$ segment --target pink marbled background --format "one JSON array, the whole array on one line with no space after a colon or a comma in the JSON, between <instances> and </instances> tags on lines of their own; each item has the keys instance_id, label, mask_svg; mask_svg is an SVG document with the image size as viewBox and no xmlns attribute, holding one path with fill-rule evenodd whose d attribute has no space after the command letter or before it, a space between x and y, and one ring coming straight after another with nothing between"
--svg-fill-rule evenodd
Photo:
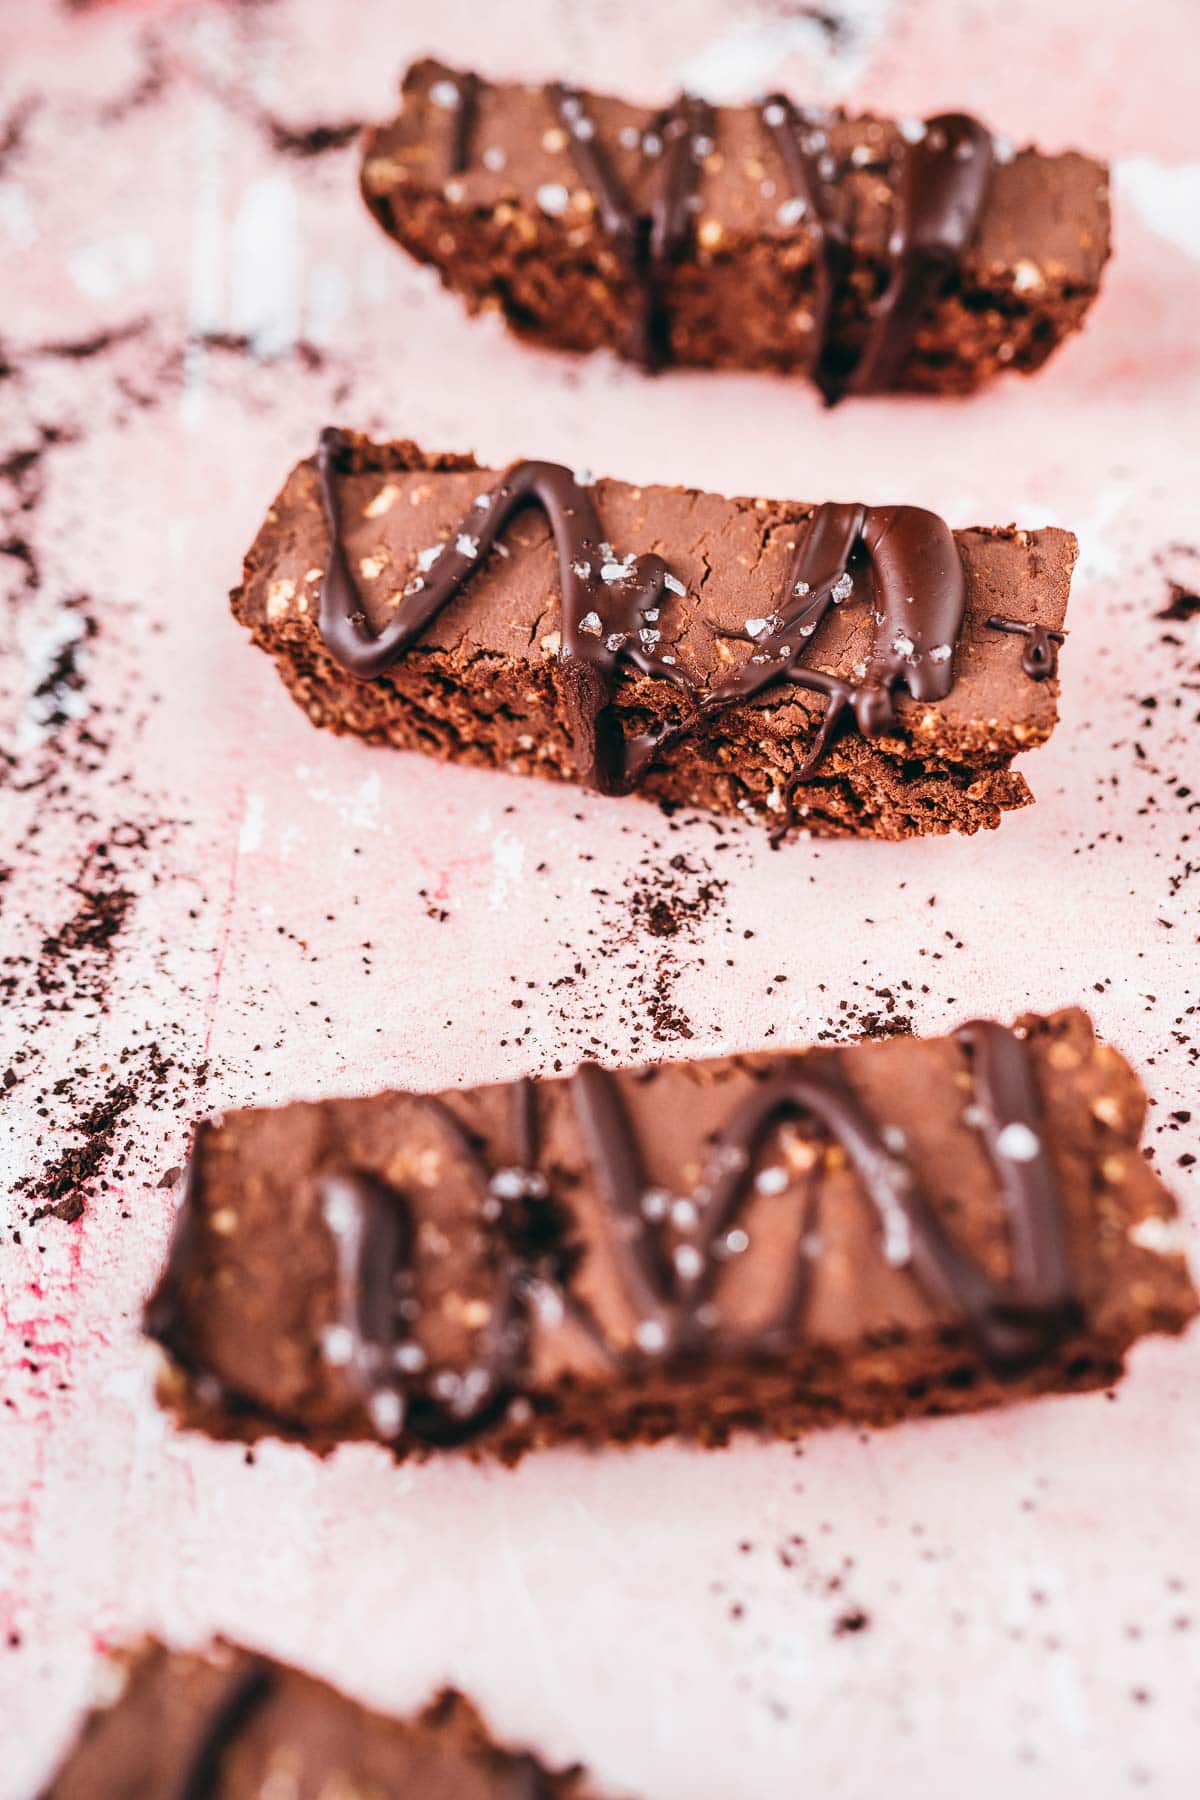
<instances>
[{"instance_id":1,"label":"pink marbled background","mask_svg":"<svg viewBox=\"0 0 1200 1800\"><path fill-rule=\"evenodd\" d=\"M624 895L677 850L728 882L725 904L697 922L672 985L699 1052L810 1036L881 986L900 992L918 1027L1080 999L1147 1073L1158 1100L1148 1141L1197 1225L1196 1130L1199 625L1156 621L1174 579L1195 591L1200 171L1192 140L1200 17L1192 0L852 0L835 40L796 5L708 0L405 4L6 4L0 5L0 560L5 786L0 791L3 955L38 962L102 844L129 903L111 954L87 952L70 1011L49 1011L19 963L3 1019L0 1166L17 1183L69 1144L80 1107L49 1089L65 1078L89 1095L125 1051L136 1084L152 1039L173 1056L175 1112L132 1103L119 1124L117 1159L79 1221L24 1223L31 1203L10 1190L0 1273L0 1795L21 1800L44 1774L88 1693L96 1648L148 1627L189 1642L219 1630L305 1664L382 1707L403 1709L449 1678L476 1694L498 1729L651 1800L776 1796L1194 1794L1200 1740L1200 1340L1142 1347L1120 1392L869 1436L837 1430L803 1445L539 1457L512 1473L449 1463L399 1471L368 1447L319 1465L294 1448L242 1453L172 1436L150 1405L135 1321L169 1233L172 1196L154 1183L183 1154L187 1118L208 1107L397 1084L480 1080L631 1048L660 945L631 931ZM329 418L500 458L532 452L625 475L750 491L913 499L953 520L1070 523L1082 537L1059 734L1028 770L1040 803L987 837L892 846L804 844L772 857L754 832L686 822L670 833L654 811L380 754L314 734L226 615L223 594L283 472ZM464 316L381 238L355 200L353 149L302 160L272 149L269 118L302 125L386 114L398 68L425 48L497 72L575 77L657 96L686 78L711 92L753 92L769 81L912 112L966 104L1017 139L1084 146L1115 160L1117 256L1087 330L1043 374L960 405L859 402L826 417L802 386L679 374L648 385L627 369L541 358ZM36 690L78 625L81 590L100 624L60 718ZM580 951L597 973L590 993L551 987ZM130 334L82 359L54 348L128 326ZM868 1631L834 1635L847 1606L868 1611Z\"/></svg>"}]
</instances>

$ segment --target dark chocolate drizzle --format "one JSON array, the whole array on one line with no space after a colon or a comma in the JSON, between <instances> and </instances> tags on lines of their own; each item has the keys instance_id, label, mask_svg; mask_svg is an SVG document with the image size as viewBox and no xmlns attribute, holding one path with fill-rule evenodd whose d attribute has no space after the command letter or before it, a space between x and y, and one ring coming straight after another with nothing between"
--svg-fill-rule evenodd
<instances>
[{"instance_id":1,"label":"dark chocolate drizzle","mask_svg":"<svg viewBox=\"0 0 1200 1800\"><path fill-rule=\"evenodd\" d=\"M660 754L717 714L784 681L826 695L824 718L811 750L786 787L776 843L794 821L794 790L814 777L840 724L849 716L865 737L897 729L895 696L902 687L921 702L944 699L954 685L953 658L965 606L965 579L952 531L937 515L914 507L825 503L814 510L802 529L778 600L750 655L731 677L702 692L662 644L661 614L670 571L655 554L620 559L605 541L592 497L564 466L545 462L517 462L464 518L427 573L413 578L389 622L377 633L368 623L345 547L336 481L344 436L328 427L319 440L316 471L331 548L320 596L318 627L327 649L340 666L361 680L382 676L482 567L508 521L523 506L536 503L547 515L558 553L562 619L559 678L580 780L606 794L625 794L637 785ZM866 595L874 622L873 646L860 678L852 680L810 667L802 658L824 617L859 588ZM624 661L683 690L693 703L686 716L653 732L626 737L611 703L618 666Z\"/></svg>"},{"instance_id":2,"label":"dark chocolate drizzle","mask_svg":"<svg viewBox=\"0 0 1200 1800\"><path fill-rule=\"evenodd\" d=\"M959 112L929 118L919 139L902 145L894 225L888 245L889 273L885 289L873 308L864 344L848 366L835 355L832 337L836 306L851 259L845 233L837 218L827 136L820 125L800 114L783 95L774 94L762 103L763 119L781 153L804 221L817 234L819 271L812 375L828 405L850 393L880 392L893 386L931 303L952 280L978 230L994 163L993 138L977 120Z\"/></svg>"},{"instance_id":3,"label":"dark chocolate drizzle","mask_svg":"<svg viewBox=\"0 0 1200 1800\"><path fill-rule=\"evenodd\" d=\"M926 1294L960 1317L992 1368L1013 1373L1037 1361L1078 1316L1065 1242L1062 1201L1052 1163L1040 1135L1040 1103L1024 1043L1014 1034L988 1022L973 1022L957 1034L973 1066L978 1127L998 1176L1010 1221L1013 1272L1009 1282L995 1282L952 1242L901 1154L891 1149L846 1079L838 1052L814 1054L762 1082L734 1111L711 1147L706 1171L684 1208L685 1223L668 1264L659 1230L645 1216L646 1182L635 1135L614 1076L592 1065L580 1069L572 1083L581 1129L613 1222L610 1243L627 1294L641 1320L639 1343L667 1357L695 1355L709 1347L752 1355L784 1352L803 1328L803 1302L808 1284L803 1232L800 1264L776 1314L761 1331L739 1342L722 1341L710 1301L730 1231L750 1198L756 1158L772 1129L791 1117L808 1118L842 1147L878 1217L886 1259L892 1266L907 1267ZM1005 1128L1017 1126L1016 1155Z\"/></svg>"},{"instance_id":4,"label":"dark chocolate drizzle","mask_svg":"<svg viewBox=\"0 0 1200 1800\"><path fill-rule=\"evenodd\" d=\"M233 1672L222 1689L214 1698L192 1755L166 1794L166 1800L212 1800L221 1790L221 1765L250 1719L270 1698L274 1685L273 1671L265 1661L253 1657L248 1667Z\"/></svg>"},{"instance_id":5,"label":"dark chocolate drizzle","mask_svg":"<svg viewBox=\"0 0 1200 1800\"><path fill-rule=\"evenodd\" d=\"M327 1333L326 1358L343 1368L348 1382L359 1392L384 1436L398 1434L405 1417L404 1389L397 1365L399 1309L405 1297L397 1287L410 1285L414 1237L410 1207L403 1196L370 1175L340 1169L322 1175L317 1183L322 1219L336 1251L337 1354L331 1352Z\"/></svg>"},{"instance_id":6,"label":"dark chocolate drizzle","mask_svg":"<svg viewBox=\"0 0 1200 1800\"><path fill-rule=\"evenodd\" d=\"M474 72L457 70L431 60L427 65L428 91L438 84L454 90L454 102L447 110L450 117L449 149L447 163L449 176L462 174L469 164L478 106L480 79Z\"/></svg>"},{"instance_id":7,"label":"dark chocolate drizzle","mask_svg":"<svg viewBox=\"0 0 1200 1800\"><path fill-rule=\"evenodd\" d=\"M845 284L852 260L848 235L837 214L827 136L821 123L799 110L785 94L773 93L762 102L762 116L784 163L798 217L815 236L817 249L817 278L813 322L814 355L811 374L826 401L831 405L838 396L838 376L827 366L835 303Z\"/></svg>"},{"instance_id":8,"label":"dark chocolate drizzle","mask_svg":"<svg viewBox=\"0 0 1200 1800\"><path fill-rule=\"evenodd\" d=\"M330 427L321 433L317 455L321 500L331 548L320 597L319 630L329 652L342 667L362 680L382 675L483 565L509 519L525 505L538 504L548 519L557 547L562 601L560 680L580 779L604 793L625 793L632 784L631 748L609 706L617 664L625 659L643 672L685 685L685 677L656 647L662 636L657 624L668 567L653 553L629 560L621 580L604 581L600 570L617 564L611 547L605 543L592 497L563 465L535 461L515 463L466 518L426 575L414 577L389 623L377 634L369 626L345 551L336 485L336 464L344 439Z\"/></svg>"},{"instance_id":9,"label":"dark chocolate drizzle","mask_svg":"<svg viewBox=\"0 0 1200 1800\"><path fill-rule=\"evenodd\" d=\"M755 640L755 651L730 678L701 698L696 715L654 739L653 753L693 728L700 719L747 700L781 680L826 695L825 715L810 752L784 788L782 818L770 836L777 845L795 821L795 792L815 775L841 722L850 715L863 737L885 735L898 727L894 696L902 686L918 701L945 699L954 684L953 659L965 606L965 579L952 532L938 515L908 506L867 508L856 504L826 503L815 510L796 548L770 628ZM856 567L866 579L875 630L871 653L860 678L852 681L808 666L800 657L829 610L853 594Z\"/></svg>"},{"instance_id":10,"label":"dark chocolate drizzle","mask_svg":"<svg viewBox=\"0 0 1200 1800\"><path fill-rule=\"evenodd\" d=\"M1039 623L1019 620L1001 614L993 614L986 621L987 627L1010 635L1021 635L1027 639L1021 658L1022 671L1031 679L1039 681L1055 677L1058 672L1058 648L1065 640L1065 632L1048 628Z\"/></svg>"},{"instance_id":11,"label":"dark chocolate drizzle","mask_svg":"<svg viewBox=\"0 0 1200 1800\"><path fill-rule=\"evenodd\" d=\"M442 1446L463 1441L497 1416L520 1373L528 1334L524 1306L524 1270L501 1234L488 1317L473 1351L470 1368L462 1373L444 1370L428 1384L411 1379L422 1366L420 1347L404 1327L404 1312L415 1284L415 1246L410 1207L402 1194L375 1176L361 1171L334 1169L322 1175L317 1184L323 1220L334 1246L337 1277L337 1321L347 1350L336 1357L381 1438L393 1441L403 1436ZM491 1198L485 1217L496 1211L491 1176L471 1138L447 1106L432 1096L425 1103L482 1195Z\"/></svg>"},{"instance_id":12,"label":"dark chocolate drizzle","mask_svg":"<svg viewBox=\"0 0 1200 1800\"><path fill-rule=\"evenodd\" d=\"M627 354L651 373L671 361L669 319L664 294L665 274L684 253L690 240L692 207L705 143L712 149L713 113L704 100L682 93L641 136L642 154L648 155L653 144L657 160L650 214L639 213L616 177L609 154L600 140L582 94L573 88L557 82L547 87L547 96L564 129L576 167L593 194L601 224L635 283L636 303Z\"/></svg>"},{"instance_id":13,"label":"dark chocolate drizzle","mask_svg":"<svg viewBox=\"0 0 1200 1800\"><path fill-rule=\"evenodd\" d=\"M998 1333L997 1348L1004 1360L1020 1362L1039 1355L1048 1341L1077 1326L1080 1314L1067 1243L1067 1222L1056 1172L1046 1140L1045 1119L1033 1065L1023 1038L991 1021L973 1020L955 1033L971 1061L978 1129L999 1178L1009 1220L1012 1249L1012 1276L1003 1289L991 1285L993 1329ZM980 1301L987 1298L988 1284L973 1272Z\"/></svg>"}]
</instances>

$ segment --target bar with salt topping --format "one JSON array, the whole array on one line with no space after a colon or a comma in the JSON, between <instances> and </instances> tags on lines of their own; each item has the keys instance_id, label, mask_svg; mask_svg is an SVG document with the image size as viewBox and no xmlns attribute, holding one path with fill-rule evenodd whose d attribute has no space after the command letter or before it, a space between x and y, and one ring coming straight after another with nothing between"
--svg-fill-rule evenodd
<instances>
[{"instance_id":1,"label":"bar with salt topping","mask_svg":"<svg viewBox=\"0 0 1200 1800\"><path fill-rule=\"evenodd\" d=\"M893 838L987 828L1033 797L1013 758L1046 742L1057 720L1057 666L1077 545L1070 531L981 528L954 531L934 513L909 505L732 499L687 488L639 487L536 460L489 472L466 456L424 452L406 441L381 444L330 427L285 482L249 552L232 608L314 724L466 764L581 783L611 795L638 792L664 805L704 807L761 821L775 841L806 832Z\"/></svg>"},{"instance_id":2,"label":"bar with salt topping","mask_svg":"<svg viewBox=\"0 0 1200 1800\"><path fill-rule=\"evenodd\" d=\"M572 1077L426 1095L391 1093L230 1114L197 1134L172 1251L145 1318L163 1356L159 1396L181 1424L226 1438L292 1437L321 1453L346 1440L376 1440L398 1457L461 1447L511 1460L540 1444L648 1442L675 1433L718 1444L740 1427L786 1436L838 1418L880 1423L1112 1382L1139 1336L1184 1330L1197 1308L1174 1204L1138 1148L1146 1101L1136 1076L1077 1009L1000 1025L974 1020L950 1035L608 1071L587 1064Z\"/></svg>"}]
</instances>

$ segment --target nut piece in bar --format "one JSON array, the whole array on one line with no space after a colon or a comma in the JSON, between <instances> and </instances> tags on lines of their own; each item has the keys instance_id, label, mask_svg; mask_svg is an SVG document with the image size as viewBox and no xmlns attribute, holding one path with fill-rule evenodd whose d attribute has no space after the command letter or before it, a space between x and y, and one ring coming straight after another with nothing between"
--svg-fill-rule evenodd
<instances>
[{"instance_id":1,"label":"nut piece in bar","mask_svg":"<svg viewBox=\"0 0 1200 1800\"><path fill-rule=\"evenodd\" d=\"M479 469L469 457L423 453L410 443L381 444L328 428L315 456L294 468L249 552L232 607L315 724L451 760L574 781L614 795L638 791L664 804L702 807L760 818L776 843L791 830L889 838L987 828L1032 797L1012 758L1045 742L1057 719L1057 661L1077 545L1069 531L977 528L953 533L937 515L914 506L772 501L590 479L555 463L520 461L503 473Z\"/></svg>"},{"instance_id":2,"label":"nut piece in bar","mask_svg":"<svg viewBox=\"0 0 1200 1800\"><path fill-rule=\"evenodd\" d=\"M62 1765L43 1792L42 1800L146 1800L174 1795L183 1800L256 1800L274 1793L304 1794L331 1796L406 1795L418 1800L589 1800L581 1769L550 1771L534 1755L497 1746L469 1700L453 1690L442 1691L416 1718L397 1720L367 1709L320 1681L251 1651L219 1642L203 1653L182 1654L151 1641L113 1659L107 1668L119 1690L116 1698L90 1712Z\"/></svg>"},{"instance_id":3,"label":"nut piece in bar","mask_svg":"<svg viewBox=\"0 0 1200 1800\"><path fill-rule=\"evenodd\" d=\"M367 133L361 177L365 202L383 229L475 309L497 307L514 330L537 343L581 352L606 346L652 370L669 363L807 373L827 400L899 388L951 394L971 391L1005 368L1031 372L1080 324L1096 295L1110 245L1107 170L1085 156L1014 149L962 112L904 121L802 108L780 93L737 107L714 107L687 93L656 109L551 83L543 88L493 83L426 59L408 69L397 118Z\"/></svg>"},{"instance_id":4,"label":"nut piece in bar","mask_svg":"<svg viewBox=\"0 0 1200 1800\"><path fill-rule=\"evenodd\" d=\"M839 1418L879 1423L1111 1382L1140 1335L1183 1330L1197 1308L1174 1205L1138 1149L1146 1099L1132 1070L1075 1009L1005 1027L978 1020L947 1036L608 1071L586 1064L571 1078L424 1095L399 1093L231 1114L198 1132L170 1261L146 1310L147 1331L167 1353L159 1397L180 1422L223 1438L291 1437L321 1453L346 1440L375 1439L401 1457L464 1445L511 1460L538 1444L650 1442L676 1432L720 1444L739 1426L784 1436Z\"/></svg>"}]
</instances>

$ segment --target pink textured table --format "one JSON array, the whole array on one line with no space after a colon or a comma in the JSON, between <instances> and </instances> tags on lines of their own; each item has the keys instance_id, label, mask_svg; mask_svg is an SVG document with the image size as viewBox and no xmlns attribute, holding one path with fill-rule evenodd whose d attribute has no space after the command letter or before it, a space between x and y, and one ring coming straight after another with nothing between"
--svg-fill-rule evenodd
<instances>
[{"instance_id":1,"label":"pink textured table","mask_svg":"<svg viewBox=\"0 0 1200 1800\"><path fill-rule=\"evenodd\" d=\"M9 4L0 8L0 566L2 629L0 1156L7 1210L0 1256L0 1795L22 1800L44 1774L87 1697L97 1649L150 1627L184 1643L220 1631L301 1663L383 1708L404 1709L450 1678L477 1696L497 1730L650 1800L767 1797L1194 1795L1200 1740L1200 1338L1143 1346L1119 1392L872 1435L836 1430L802 1445L540 1456L513 1472L449 1462L398 1471L368 1446L320 1464L293 1448L244 1453L172 1435L151 1406L136 1317L165 1245L190 1120L210 1108L398 1084L485 1080L593 1055L675 1055L850 1033L876 1015L932 1031L972 1014L1083 1000L1153 1087L1149 1149L1199 1225L1197 1063L1200 1040L1200 672L1195 505L1200 483L1200 162L1189 161L1200 23L1192 0L850 0L824 8L695 0L509 3ZM753 492L913 500L968 522L1070 523L1082 538L1059 732L1027 769L1040 803L980 839L766 849L757 832L380 753L314 733L228 617L223 597L274 487L328 419L503 459L529 452L622 475ZM535 355L462 312L382 239L355 198L355 150L310 130L387 113L400 65L425 48L499 73L574 76L653 97L685 80L717 96L779 85L916 113L965 104L1020 141L1081 145L1115 160L1117 257L1087 329L1031 384L1014 380L967 404L853 402L829 417L801 384L634 371ZM665 939L645 927L660 897L680 929Z\"/></svg>"}]
</instances>

